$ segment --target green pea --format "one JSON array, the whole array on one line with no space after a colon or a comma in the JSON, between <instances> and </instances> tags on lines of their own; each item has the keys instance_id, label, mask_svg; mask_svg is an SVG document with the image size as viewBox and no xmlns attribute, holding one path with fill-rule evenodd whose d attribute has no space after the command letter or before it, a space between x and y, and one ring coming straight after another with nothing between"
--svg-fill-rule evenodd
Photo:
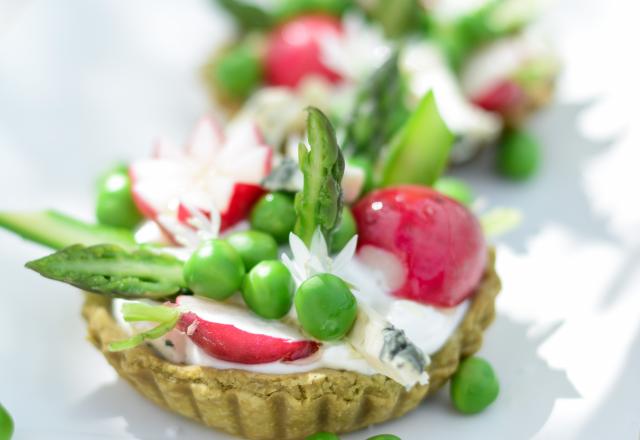
<instances>
[{"instance_id":1,"label":"green pea","mask_svg":"<svg viewBox=\"0 0 640 440\"><path fill-rule=\"evenodd\" d=\"M357 301L345 282L337 276L326 273L316 275L306 280L297 290L294 301L299 321L303 329L316 339L326 341L340 339L347 334L356 319L357 311Z\"/></svg>"},{"instance_id":2,"label":"green pea","mask_svg":"<svg viewBox=\"0 0 640 440\"><path fill-rule=\"evenodd\" d=\"M480 412L490 405L497 397L499 393L499 383L492 367L486 360L478 357L469 357L461 362L458 369L452 378L450 388L450 393L453 404L460 412L467 414L472 414Z\"/></svg>"},{"instance_id":3,"label":"green pea","mask_svg":"<svg viewBox=\"0 0 640 440\"><path fill-rule=\"evenodd\" d=\"M357 232L357 228L355 220L351 211L348 207L344 207L342 212L341 221L337 229L332 233L331 246L330 252L335 253L341 251L348 242Z\"/></svg>"},{"instance_id":4,"label":"green pea","mask_svg":"<svg viewBox=\"0 0 640 440\"><path fill-rule=\"evenodd\" d=\"M524 131L513 130L506 133L497 151L497 169L503 175L514 180L523 180L533 175L539 167L541 153L539 144L533 136Z\"/></svg>"},{"instance_id":5,"label":"green pea","mask_svg":"<svg viewBox=\"0 0 640 440\"><path fill-rule=\"evenodd\" d=\"M267 260L259 263L252 269L245 278L242 288L242 295L245 302L251 310L261 317L268 319L280 319L288 313L292 305L295 288L295 283L289 271L284 264L276 260Z\"/></svg>"},{"instance_id":6,"label":"green pea","mask_svg":"<svg viewBox=\"0 0 640 440\"><path fill-rule=\"evenodd\" d=\"M263 74L262 64L257 54L248 47L243 45L232 49L223 55L216 63L214 73L216 81L225 92L234 97L239 98L244 98L261 83Z\"/></svg>"},{"instance_id":7,"label":"green pea","mask_svg":"<svg viewBox=\"0 0 640 440\"><path fill-rule=\"evenodd\" d=\"M140 223L142 216L138 210L133 200L131 192L131 182L126 169L119 168L115 171L111 172L103 177L100 181L98 187L98 195L96 209L96 217L99 223L106 225L131 229Z\"/></svg>"},{"instance_id":8,"label":"green pea","mask_svg":"<svg viewBox=\"0 0 640 440\"><path fill-rule=\"evenodd\" d=\"M296 215L294 205L292 199L287 195L280 193L268 193L259 200L254 206L250 215L251 228L264 232L273 236L279 244L288 242L289 233L293 230L296 222Z\"/></svg>"},{"instance_id":9,"label":"green pea","mask_svg":"<svg viewBox=\"0 0 640 440\"><path fill-rule=\"evenodd\" d=\"M14 425L13 421L11 417L5 408L0 404L0 440L10 440L12 436L14 429Z\"/></svg>"},{"instance_id":10,"label":"green pea","mask_svg":"<svg viewBox=\"0 0 640 440\"><path fill-rule=\"evenodd\" d=\"M464 182L458 179L450 177L442 177L435 182L434 189L468 207L473 201L473 195L469 186Z\"/></svg>"},{"instance_id":11,"label":"green pea","mask_svg":"<svg viewBox=\"0 0 640 440\"><path fill-rule=\"evenodd\" d=\"M319 432L317 433L306 437L305 440L340 440L340 438L335 434L327 432Z\"/></svg>"},{"instance_id":12,"label":"green pea","mask_svg":"<svg viewBox=\"0 0 640 440\"><path fill-rule=\"evenodd\" d=\"M367 440L403 440L399 437L391 434L381 434L379 435L373 436L368 438Z\"/></svg>"},{"instance_id":13,"label":"green pea","mask_svg":"<svg viewBox=\"0 0 640 440\"><path fill-rule=\"evenodd\" d=\"M260 261L276 259L278 251L277 243L273 237L265 233L257 231L249 230L234 233L226 237L226 241L238 252L242 259L246 270L249 270L259 263Z\"/></svg>"},{"instance_id":14,"label":"green pea","mask_svg":"<svg viewBox=\"0 0 640 440\"><path fill-rule=\"evenodd\" d=\"M364 186L363 184L362 194L365 194L371 191L375 186L373 167L370 161L364 158L355 156L347 159L348 165L359 168L363 170L365 177Z\"/></svg>"},{"instance_id":15,"label":"green pea","mask_svg":"<svg viewBox=\"0 0 640 440\"><path fill-rule=\"evenodd\" d=\"M213 239L202 243L185 263L183 271L183 275L188 287L193 291L195 295L218 300L224 300L240 289L245 273L245 269L240 255L230 244L223 240Z\"/></svg>"}]
</instances>

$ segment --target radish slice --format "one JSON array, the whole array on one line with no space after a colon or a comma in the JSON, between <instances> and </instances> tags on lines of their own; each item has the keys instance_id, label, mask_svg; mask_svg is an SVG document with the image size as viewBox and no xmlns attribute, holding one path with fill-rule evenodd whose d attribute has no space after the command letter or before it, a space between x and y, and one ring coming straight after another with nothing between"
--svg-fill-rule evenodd
<instances>
[{"instance_id":1,"label":"radish slice","mask_svg":"<svg viewBox=\"0 0 640 440\"><path fill-rule=\"evenodd\" d=\"M184 333L199 347L209 355L222 360L244 364L257 364L281 361L292 361L310 356L318 350L320 344L310 340L290 340L246 332L232 325L206 321L191 311L182 315L178 323L177 328Z\"/></svg>"},{"instance_id":2,"label":"radish slice","mask_svg":"<svg viewBox=\"0 0 640 440\"><path fill-rule=\"evenodd\" d=\"M161 215L165 221L172 218L191 227L190 212L184 206L195 207L208 218L219 213L221 228L225 229L244 219L253 205L264 192L259 185L271 170L272 149L266 145L257 125L249 119L236 120L229 127L226 138L215 120L211 118L203 118L197 126L189 144L183 151L174 152L170 145L163 141L156 144L152 158L133 162L129 171L132 182L133 199L142 213L150 219L157 221Z\"/></svg>"},{"instance_id":3,"label":"radish slice","mask_svg":"<svg viewBox=\"0 0 640 440\"><path fill-rule=\"evenodd\" d=\"M192 296L180 296L175 300L183 313L177 327L181 331L209 355L227 361L248 364L256 364L280 361L291 361L309 356L318 350L320 346L318 342L304 339L303 335L296 329L279 321L267 321L249 313L244 309L231 304L208 300Z\"/></svg>"},{"instance_id":4,"label":"radish slice","mask_svg":"<svg viewBox=\"0 0 640 440\"><path fill-rule=\"evenodd\" d=\"M187 154L193 157L198 157L204 160L211 160L211 156L220 149L224 139L224 136L221 129L215 120L210 117L204 117L199 122L196 127L192 136L191 142L187 145L186 150Z\"/></svg>"}]
</instances>

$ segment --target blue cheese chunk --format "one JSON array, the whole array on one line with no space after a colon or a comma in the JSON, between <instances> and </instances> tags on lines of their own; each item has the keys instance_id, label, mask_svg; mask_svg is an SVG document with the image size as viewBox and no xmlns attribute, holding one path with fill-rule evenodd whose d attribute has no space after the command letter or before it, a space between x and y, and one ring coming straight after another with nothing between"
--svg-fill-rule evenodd
<instances>
[{"instance_id":1,"label":"blue cheese chunk","mask_svg":"<svg viewBox=\"0 0 640 440\"><path fill-rule=\"evenodd\" d=\"M397 328L368 306L360 304L356 321L346 340L377 372L394 380L409 389L417 384L428 384L428 375L425 370L429 363L429 358L407 337L403 331Z\"/></svg>"}]
</instances>

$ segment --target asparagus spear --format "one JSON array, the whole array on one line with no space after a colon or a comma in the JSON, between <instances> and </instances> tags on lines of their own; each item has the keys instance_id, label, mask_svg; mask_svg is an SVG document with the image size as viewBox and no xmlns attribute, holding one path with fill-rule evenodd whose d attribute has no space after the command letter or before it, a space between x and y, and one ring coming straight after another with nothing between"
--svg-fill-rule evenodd
<instances>
[{"instance_id":1,"label":"asparagus spear","mask_svg":"<svg viewBox=\"0 0 640 440\"><path fill-rule=\"evenodd\" d=\"M295 205L297 220L294 231L306 244L310 245L314 233L317 228L321 230L330 248L331 232L340 224L343 201L341 182L344 172L345 165L341 150L337 144L335 132L326 116L318 108L308 108L307 133L311 149L307 150L306 145L300 143L298 151L300 168L303 174L303 190L296 194Z\"/></svg>"},{"instance_id":2,"label":"asparagus spear","mask_svg":"<svg viewBox=\"0 0 640 440\"><path fill-rule=\"evenodd\" d=\"M447 163L449 154L454 138L439 113L433 92L429 92L423 98L414 112L392 141L384 166L382 180L384 186L399 184L416 184L430 186L434 183L442 172Z\"/></svg>"},{"instance_id":3,"label":"asparagus spear","mask_svg":"<svg viewBox=\"0 0 640 440\"><path fill-rule=\"evenodd\" d=\"M363 158L371 163L375 163L382 149L408 117L408 112L404 102L404 86L398 65L399 53L395 52L370 78L359 91L352 114L347 124L343 148L348 155Z\"/></svg>"},{"instance_id":4,"label":"asparagus spear","mask_svg":"<svg viewBox=\"0 0 640 440\"><path fill-rule=\"evenodd\" d=\"M17 234L26 239L54 249L60 249L74 244L93 245L101 243L113 243L128 248L135 246L135 241L132 232L126 229L109 226L86 223L56 211L50 210L38 212L0 212L0 228L4 228Z\"/></svg>"},{"instance_id":5,"label":"asparagus spear","mask_svg":"<svg viewBox=\"0 0 640 440\"><path fill-rule=\"evenodd\" d=\"M45 277L70 284L85 290L109 296L130 299L136 298L161 299L170 298L187 289L182 275L183 263L171 255L154 253L145 249L129 251L115 245L103 244L88 247L77 245L69 247L45 257L27 263L26 267L39 273Z\"/></svg>"}]
</instances>

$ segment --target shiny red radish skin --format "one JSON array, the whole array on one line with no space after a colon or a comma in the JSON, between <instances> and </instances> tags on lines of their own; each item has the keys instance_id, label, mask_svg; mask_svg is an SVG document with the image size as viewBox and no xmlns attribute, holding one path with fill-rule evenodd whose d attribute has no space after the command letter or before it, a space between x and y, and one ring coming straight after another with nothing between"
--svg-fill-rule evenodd
<instances>
[{"instance_id":1,"label":"shiny red radish skin","mask_svg":"<svg viewBox=\"0 0 640 440\"><path fill-rule=\"evenodd\" d=\"M472 102L477 106L485 110L504 114L519 104L525 97L524 92L520 86L512 80L504 79L496 84L492 87L472 99Z\"/></svg>"},{"instance_id":2,"label":"shiny red radish skin","mask_svg":"<svg viewBox=\"0 0 640 440\"><path fill-rule=\"evenodd\" d=\"M480 224L470 211L457 202L427 187L413 186L397 186L374 191L359 201L352 209L358 228L358 244L360 248L369 244L392 253L406 268L406 278L403 285L393 292L394 296L440 307L453 307L473 294L484 272L487 252L484 238Z\"/></svg>"},{"instance_id":3,"label":"shiny red radish skin","mask_svg":"<svg viewBox=\"0 0 640 440\"><path fill-rule=\"evenodd\" d=\"M264 63L265 67L266 79L269 85L282 86L293 88L297 87L301 80L311 75L317 75L324 78L333 83L341 81L341 76L323 64L321 57L320 41L328 36L341 36L343 31L340 20L335 17L321 14L300 16L277 27L269 36Z\"/></svg>"},{"instance_id":4,"label":"shiny red radish skin","mask_svg":"<svg viewBox=\"0 0 640 440\"><path fill-rule=\"evenodd\" d=\"M194 343L212 357L230 362L245 364L259 364L280 361L292 361L307 357L316 352L320 346L319 342L308 340L290 340L259 334L250 333L239 329L233 325L216 323L204 320L191 311L182 314L177 326L178 330L185 333Z\"/></svg>"}]
</instances>

